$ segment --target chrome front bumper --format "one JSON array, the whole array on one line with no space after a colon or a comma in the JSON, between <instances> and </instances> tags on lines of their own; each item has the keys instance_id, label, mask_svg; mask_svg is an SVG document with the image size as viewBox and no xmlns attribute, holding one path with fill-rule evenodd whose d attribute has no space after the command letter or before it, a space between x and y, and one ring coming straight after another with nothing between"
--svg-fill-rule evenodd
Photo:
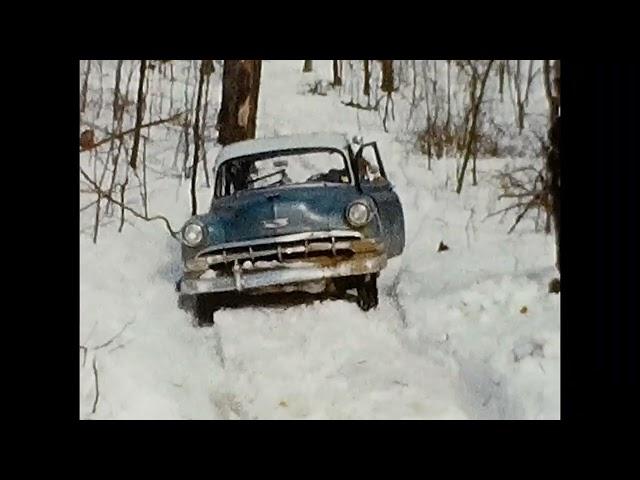
<instances>
[{"instance_id":1,"label":"chrome front bumper","mask_svg":"<svg viewBox=\"0 0 640 480\"><path fill-rule=\"evenodd\" d=\"M217 292L240 291L249 291L266 287L282 286L282 290L286 291L290 286L320 281L330 278L341 277L379 272L387 265L387 254L376 252L357 254L348 259L332 262L301 261L288 263L283 263L268 269L243 269L237 262L233 267L232 274L222 274L218 271L218 276L211 270L199 274L199 278L188 278L195 274L191 272L181 279L178 285L179 291L184 294L197 294Z\"/></svg>"}]
</instances>

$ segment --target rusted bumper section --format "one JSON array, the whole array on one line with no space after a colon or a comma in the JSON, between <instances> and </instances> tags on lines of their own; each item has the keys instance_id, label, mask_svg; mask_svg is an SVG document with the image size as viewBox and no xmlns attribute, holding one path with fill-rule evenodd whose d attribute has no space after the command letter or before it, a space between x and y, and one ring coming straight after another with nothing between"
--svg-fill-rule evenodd
<instances>
[{"instance_id":1,"label":"rusted bumper section","mask_svg":"<svg viewBox=\"0 0 640 480\"><path fill-rule=\"evenodd\" d=\"M181 280L179 284L179 292L186 294L197 294L213 292L242 291L250 292L267 287L272 291L281 287L282 291L299 290L304 290L305 284L312 284L332 278L379 272L387 265L387 256L382 250L375 251L358 253L347 259L333 259L321 258L302 261L279 263L271 268L249 269L243 268L239 263L235 263L230 273L216 272L211 270L199 273L189 272Z\"/></svg>"}]
</instances>

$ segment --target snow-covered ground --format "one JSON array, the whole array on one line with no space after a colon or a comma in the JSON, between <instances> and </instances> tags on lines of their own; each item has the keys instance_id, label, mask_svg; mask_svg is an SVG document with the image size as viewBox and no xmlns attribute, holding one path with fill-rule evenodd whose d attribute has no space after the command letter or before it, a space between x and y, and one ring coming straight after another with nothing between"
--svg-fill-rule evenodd
<instances>
[{"instance_id":1,"label":"snow-covered ground","mask_svg":"<svg viewBox=\"0 0 640 480\"><path fill-rule=\"evenodd\" d=\"M317 131L345 131L379 141L385 166L404 205L407 239L406 252L382 273L380 308L365 314L348 301L323 301L290 307L229 309L218 312L214 328L194 329L187 314L177 308L174 285L180 274L179 244L168 235L162 222L145 222L128 216L122 233L117 233L118 218L101 228L97 246L91 240L93 209L81 213L80 341L87 349L80 349L80 417L87 419L557 419L560 414L560 296L547 294L547 282L555 275L553 237L534 232L529 220L509 236L506 232L510 224L493 217L483 221L487 214L500 208L492 173L506 164L522 165L523 159L479 159L479 186L466 185L460 196L454 193L455 160L436 160L428 172L425 158L412 152L395 133L384 134L378 114L344 107L334 91L325 96L301 94L301 61L264 61L258 113L258 136ZM177 139L162 136L154 143L148 173L150 214L164 214L177 228L189 217L189 185L164 173L172 163ZM314 61L316 75L330 80L330 62ZM204 211L212 193L201 181L199 208ZM96 378L99 386L99 400L93 414ZM81 154L81 163L91 169L89 155ZM216 145L208 144L209 159L215 157ZM451 249L437 253L440 240ZM82 206L94 199L80 196ZM113 80L105 71L105 83Z\"/></svg>"}]
</instances>

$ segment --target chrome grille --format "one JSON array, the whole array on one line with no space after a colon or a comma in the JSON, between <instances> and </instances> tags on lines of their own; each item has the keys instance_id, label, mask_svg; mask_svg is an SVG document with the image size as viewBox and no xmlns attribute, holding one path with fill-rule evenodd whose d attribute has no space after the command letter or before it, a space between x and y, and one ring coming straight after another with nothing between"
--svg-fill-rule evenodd
<instances>
[{"instance_id":1,"label":"chrome grille","mask_svg":"<svg viewBox=\"0 0 640 480\"><path fill-rule=\"evenodd\" d=\"M210 247L198 253L197 258L204 258L210 266L223 265L237 262L252 261L276 261L283 262L289 260L311 258L319 256L342 256L349 257L355 253L352 247L352 242L362 238L361 233L350 231L346 232L339 231L335 232L311 232L300 234L288 235L266 239L259 239L255 241L240 242Z\"/></svg>"}]
</instances>

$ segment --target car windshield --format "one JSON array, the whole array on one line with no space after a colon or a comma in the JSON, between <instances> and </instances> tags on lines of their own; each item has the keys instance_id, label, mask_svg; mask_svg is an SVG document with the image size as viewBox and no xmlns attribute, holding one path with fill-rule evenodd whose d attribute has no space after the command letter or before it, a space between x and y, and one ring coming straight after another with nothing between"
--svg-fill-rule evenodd
<instances>
[{"instance_id":1,"label":"car windshield","mask_svg":"<svg viewBox=\"0 0 640 480\"><path fill-rule=\"evenodd\" d=\"M276 152L271 152L248 156L230 160L223 163L219 169L216 180L216 192L217 196L229 195L242 190L250 190L289 185L324 182L331 183L351 183L351 178L345 155L340 151L332 149L295 150Z\"/></svg>"}]
</instances>

